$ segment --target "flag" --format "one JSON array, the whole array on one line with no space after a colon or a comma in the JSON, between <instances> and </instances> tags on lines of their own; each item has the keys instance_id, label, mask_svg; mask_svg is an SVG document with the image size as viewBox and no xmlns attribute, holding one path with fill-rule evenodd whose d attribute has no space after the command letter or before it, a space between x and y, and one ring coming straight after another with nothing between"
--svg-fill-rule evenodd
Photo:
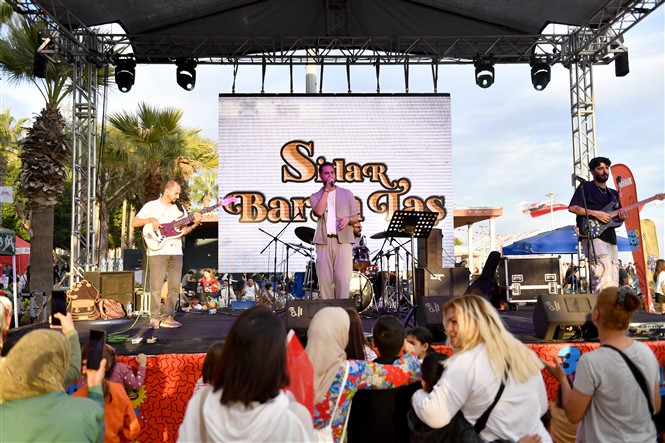
<instances>
[{"instance_id":1,"label":"flag","mask_svg":"<svg viewBox=\"0 0 665 443\"><path fill-rule=\"evenodd\" d=\"M536 202L530 203L525 201L520 203L515 207L516 211L528 214L533 218L548 214L552 212L563 210L567 210L569 206L556 202L552 202L552 205L550 209L550 200Z\"/></svg>"},{"instance_id":2,"label":"flag","mask_svg":"<svg viewBox=\"0 0 665 443\"><path fill-rule=\"evenodd\" d=\"M624 222L628 237L630 241L634 263L641 291L644 297L645 303L645 309L647 312L651 311L653 303L649 287L644 245L641 228L639 208L633 208L627 212L627 217ZM611 173L619 195L622 208L638 202L636 184L632 173L626 165L622 164L616 164L611 166Z\"/></svg>"}]
</instances>

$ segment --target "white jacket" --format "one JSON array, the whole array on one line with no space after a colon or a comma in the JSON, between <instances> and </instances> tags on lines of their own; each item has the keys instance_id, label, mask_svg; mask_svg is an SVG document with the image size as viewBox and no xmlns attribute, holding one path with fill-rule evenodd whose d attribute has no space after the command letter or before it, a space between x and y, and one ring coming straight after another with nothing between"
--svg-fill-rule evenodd
<instances>
[{"instance_id":1,"label":"white jacket","mask_svg":"<svg viewBox=\"0 0 665 443\"><path fill-rule=\"evenodd\" d=\"M205 422L206 441L211 442L310 442L315 440L312 418L306 408L290 398L283 391L276 397L262 404L257 402L247 407L241 404L235 404L231 406L221 405L221 398L222 390L213 393L211 386L196 392L189 402L183 422L179 429L178 442L202 442L200 422L202 416ZM207 394L201 410L201 399Z\"/></svg>"}]
</instances>

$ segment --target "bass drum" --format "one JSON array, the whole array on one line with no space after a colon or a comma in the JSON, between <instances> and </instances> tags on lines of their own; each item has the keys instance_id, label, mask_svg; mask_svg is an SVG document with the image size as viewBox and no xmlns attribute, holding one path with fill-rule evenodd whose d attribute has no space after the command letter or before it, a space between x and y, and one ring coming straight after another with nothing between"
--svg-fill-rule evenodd
<instances>
[{"instance_id":1,"label":"bass drum","mask_svg":"<svg viewBox=\"0 0 665 443\"><path fill-rule=\"evenodd\" d=\"M351 280L349 298L354 299L356 307L359 313L361 313L368 309L372 301L374 292L372 283L368 277L361 273L354 271Z\"/></svg>"}]
</instances>

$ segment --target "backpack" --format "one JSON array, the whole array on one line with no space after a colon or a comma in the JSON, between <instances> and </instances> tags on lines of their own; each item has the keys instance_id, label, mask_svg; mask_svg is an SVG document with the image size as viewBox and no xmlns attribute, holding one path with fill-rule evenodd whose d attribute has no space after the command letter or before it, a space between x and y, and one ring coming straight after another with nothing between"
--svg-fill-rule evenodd
<instances>
[{"instance_id":1,"label":"backpack","mask_svg":"<svg viewBox=\"0 0 665 443\"><path fill-rule=\"evenodd\" d=\"M99 298L99 292L91 283L86 280L82 280L73 286L67 293L67 309L71 314L74 321L81 321L96 320L100 317L97 305Z\"/></svg>"},{"instance_id":2,"label":"backpack","mask_svg":"<svg viewBox=\"0 0 665 443\"><path fill-rule=\"evenodd\" d=\"M97 303L97 306L101 319L105 320L108 319L116 319L125 317L125 310L123 305L119 301L111 299L100 298Z\"/></svg>"}]
</instances>

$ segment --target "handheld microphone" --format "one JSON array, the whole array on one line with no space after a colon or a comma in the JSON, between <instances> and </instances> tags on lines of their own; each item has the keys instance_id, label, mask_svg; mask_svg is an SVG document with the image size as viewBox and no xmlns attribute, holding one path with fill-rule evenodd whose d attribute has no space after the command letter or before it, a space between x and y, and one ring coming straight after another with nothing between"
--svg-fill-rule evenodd
<instances>
[{"instance_id":1,"label":"handheld microphone","mask_svg":"<svg viewBox=\"0 0 665 443\"><path fill-rule=\"evenodd\" d=\"M329 185L330 187L334 187L335 183L334 179L333 179L329 181Z\"/></svg>"}]
</instances>

